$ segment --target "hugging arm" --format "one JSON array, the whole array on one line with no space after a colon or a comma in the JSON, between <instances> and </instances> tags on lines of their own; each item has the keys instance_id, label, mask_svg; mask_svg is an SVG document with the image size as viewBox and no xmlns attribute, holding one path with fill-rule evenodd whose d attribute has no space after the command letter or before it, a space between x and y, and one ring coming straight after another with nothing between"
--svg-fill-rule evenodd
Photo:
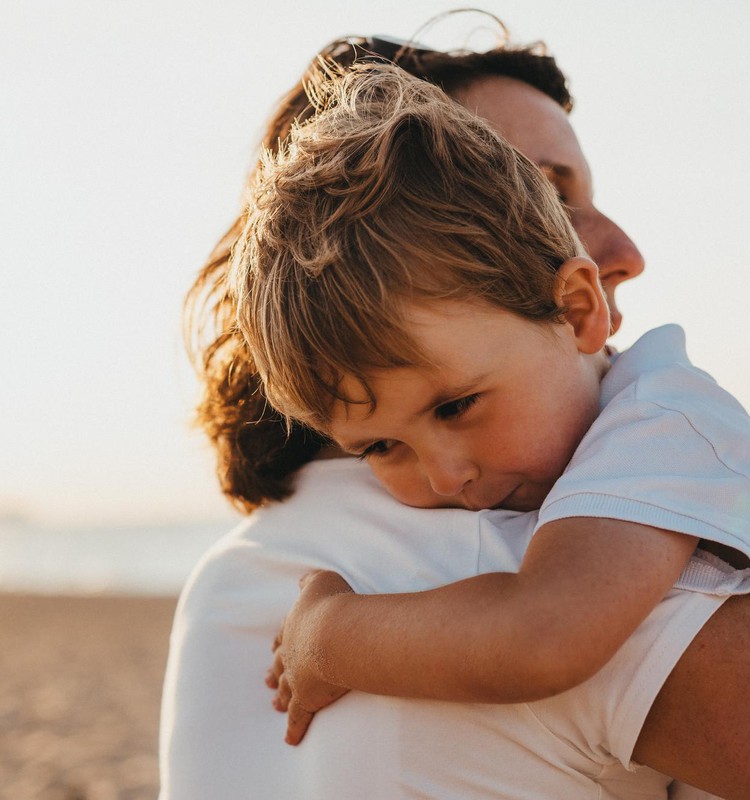
<instances>
[{"instance_id":1,"label":"hugging arm","mask_svg":"<svg viewBox=\"0 0 750 800\"><path fill-rule=\"evenodd\" d=\"M281 708L291 708L289 741L299 741L314 712L323 707L334 686L387 695L469 702L510 703L534 701L575 687L600 669L652 610L677 579L695 546L696 538L637 524L599 518L571 518L548 523L537 532L529 547L519 573L497 573L482 575L426 592L389 595L354 595L325 575L312 577L288 618L275 663L272 684L281 677ZM319 581L328 581L330 589L321 590Z\"/></svg>"}]
</instances>

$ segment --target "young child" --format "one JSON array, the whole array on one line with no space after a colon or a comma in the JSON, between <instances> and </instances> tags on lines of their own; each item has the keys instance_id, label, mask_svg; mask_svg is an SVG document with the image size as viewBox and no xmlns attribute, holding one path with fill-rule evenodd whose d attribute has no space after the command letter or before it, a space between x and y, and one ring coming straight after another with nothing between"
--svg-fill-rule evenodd
<instances>
[{"instance_id":1,"label":"young child","mask_svg":"<svg viewBox=\"0 0 750 800\"><path fill-rule=\"evenodd\" d=\"M587 679L602 667L678 579L682 588L728 594L750 590L750 420L740 405L686 359L682 334L674 325L651 332L620 357L605 350L610 318L594 264L588 260L553 190L538 169L476 118L429 85L383 65L365 67L318 86L319 114L296 130L277 156L268 156L250 199L247 225L234 257L233 278L242 327L271 401L281 412L321 431L354 456L366 458L389 493L411 506L527 511L540 508L538 527L518 574L487 574L429 592L386 596L355 596L341 578L325 572L306 579L300 601L287 618L269 683L278 687L277 707L289 710L288 742L299 742L314 713L349 689L401 696L487 702L525 702L559 693ZM706 553L691 560L699 539L733 564Z\"/></svg>"}]
</instances>

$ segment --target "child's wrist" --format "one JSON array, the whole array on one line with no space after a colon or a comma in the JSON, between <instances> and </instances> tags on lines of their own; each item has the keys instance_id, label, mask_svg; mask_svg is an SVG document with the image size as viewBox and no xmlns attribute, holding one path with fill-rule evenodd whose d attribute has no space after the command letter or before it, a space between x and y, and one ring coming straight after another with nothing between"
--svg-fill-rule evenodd
<instances>
[{"instance_id":1,"label":"child's wrist","mask_svg":"<svg viewBox=\"0 0 750 800\"><path fill-rule=\"evenodd\" d=\"M345 644L347 633L350 628L346 621L345 611L349 606L353 595L347 591L319 599L317 603L314 639L314 654L313 661L316 677L323 681L347 688L345 683L340 680L336 666L339 662L341 652Z\"/></svg>"}]
</instances>

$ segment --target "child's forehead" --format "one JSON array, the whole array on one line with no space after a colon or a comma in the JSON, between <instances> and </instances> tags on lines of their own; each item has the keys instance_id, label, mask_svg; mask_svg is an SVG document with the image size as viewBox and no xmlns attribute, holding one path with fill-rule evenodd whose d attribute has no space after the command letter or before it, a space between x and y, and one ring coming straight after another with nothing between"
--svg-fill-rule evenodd
<instances>
[{"instance_id":1,"label":"child's forehead","mask_svg":"<svg viewBox=\"0 0 750 800\"><path fill-rule=\"evenodd\" d=\"M413 404L422 406L425 410L457 398L476 389L478 384L490 377L490 370L478 369L474 364L457 364L435 365L429 364L373 370L364 376L345 375L339 384L340 398L335 401L340 406L344 419L352 416L365 417L371 415L374 406L381 398L402 396Z\"/></svg>"},{"instance_id":2,"label":"child's forehead","mask_svg":"<svg viewBox=\"0 0 750 800\"><path fill-rule=\"evenodd\" d=\"M403 313L399 326L404 340L409 342L416 357L410 364L394 366L364 366L360 374L343 374L339 384L340 393L356 406L371 401L378 388L397 389L408 386L413 387L417 381L426 388L466 384L474 371L471 356L478 352L478 336L486 332L486 323L497 320L504 312L483 301L471 302L461 300L429 299L402 303Z\"/></svg>"},{"instance_id":3,"label":"child's forehead","mask_svg":"<svg viewBox=\"0 0 750 800\"><path fill-rule=\"evenodd\" d=\"M480 349L490 346L500 347L509 352L539 341L550 328L550 324L527 319L480 298L467 300L463 299L443 299L408 302L404 308L404 330L413 340L425 357L426 365L438 371L454 372L472 363Z\"/></svg>"},{"instance_id":4,"label":"child's forehead","mask_svg":"<svg viewBox=\"0 0 750 800\"><path fill-rule=\"evenodd\" d=\"M475 342L474 336L482 327L482 318L497 319L498 314L507 313L483 301L470 302L463 300L429 298L414 300L399 300L401 311L397 327L389 344L393 353L409 351L410 356L397 365L381 366L362 362L356 372L342 372L336 382L338 396L353 405L362 405L372 402L374 386L399 386L412 381L417 373L429 385L456 384L467 381L461 375L470 373L464 356L466 344Z\"/></svg>"},{"instance_id":5,"label":"child's forehead","mask_svg":"<svg viewBox=\"0 0 750 800\"><path fill-rule=\"evenodd\" d=\"M405 309L404 329L424 357L418 362L407 366L365 367L359 374L345 373L338 382L337 417L339 421L353 418L365 419L380 402L397 403L399 396L415 410L432 408L474 392L489 380L512 379L524 363L524 354L553 346L545 332L551 324L531 321L482 301L435 300L427 302L410 303Z\"/></svg>"}]
</instances>

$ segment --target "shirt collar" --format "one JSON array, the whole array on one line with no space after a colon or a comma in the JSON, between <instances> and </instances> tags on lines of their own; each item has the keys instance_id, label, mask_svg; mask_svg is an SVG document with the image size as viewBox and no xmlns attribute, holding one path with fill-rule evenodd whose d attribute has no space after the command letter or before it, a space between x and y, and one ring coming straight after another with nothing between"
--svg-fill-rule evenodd
<instances>
[{"instance_id":1,"label":"shirt collar","mask_svg":"<svg viewBox=\"0 0 750 800\"><path fill-rule=\"evenodd\" d=\"M686 340L684 331L678 324L668 324L649 331L641 337L629 348L621 353L613 351L609 358L613 368L609 370L601 382L600 406L601 410L621 391L647 373L678 364L691 365L686 350Z\"/></svg>"}]
</instances>

